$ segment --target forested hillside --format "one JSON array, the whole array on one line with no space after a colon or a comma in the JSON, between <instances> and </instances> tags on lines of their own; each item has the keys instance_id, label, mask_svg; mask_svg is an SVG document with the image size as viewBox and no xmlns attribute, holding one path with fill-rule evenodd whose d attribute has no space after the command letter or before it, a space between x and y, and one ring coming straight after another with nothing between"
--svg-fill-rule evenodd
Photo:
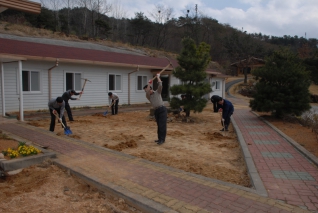
<instances>
[{"instance_id":1,"label":"forested hillside","mask_svg":"<svg viewBox=\"0 0 318 213\"><path fill-rule=\"evenodd\" d=\"M91 39L98 40L104 40L159 50L178 54L181 49L181 39L185 37L189 37L195 40L197 44L201 42L205 42L211 46L210 54L212 61L218 62L225 70L229 70L229 65L234 62L252 56L263 59L281 46L289 48L292 52L297 53L301 60L309 59L312 66L312 60L317 54L318 40L315 38L309 39L301 37L286 35L283 37L277 37L260 34L249 34L234 28L227 24L222 24L210 17L201 15L197 13L188 13L183 17L171 18L171 9L163 8L157 8L158 14L151 14L152 18L157 21L152 21L142 12L136 13L134 18L129 19L124 18L119 8L109 5L99 5L97 0L93 7L86 4L71 5L67 5L62 9L51 10L44 7L39 15L27 14L21 12L9 10L0 13L0 21L4 21L10 23L27 25L38 28L50 30L54 32L58 32L62 35L87 40Z\"/></svg>"}]
</instances>

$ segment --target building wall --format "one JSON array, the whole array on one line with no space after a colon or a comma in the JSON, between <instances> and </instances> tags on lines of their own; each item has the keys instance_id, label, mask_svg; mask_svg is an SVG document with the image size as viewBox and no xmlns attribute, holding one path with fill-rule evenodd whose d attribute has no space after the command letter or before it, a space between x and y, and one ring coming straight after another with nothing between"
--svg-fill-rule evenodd
<instances>
[{"instance_id":1,"label":"building wall","mask_svg":"<svg viewBox=\"0 0 318 213\"><path fill-rule=\"evenodd\" d=\"M219 78L213 77L215 78L211 78L210 81L212 92L211 91L209 99L214 95L219 95L217 96L223 97L223 91L225 90L224 85L224 80L223 78ZM218 85L219 87L216 86Z\"/></svg>"},{"instance_id":2,"label":"building wall","mask_svg":"<svg viewBox=\"0 0 318 213\"><path fill-rule=\"evenodd\" d=\"M128 104L128 73L132 72L136 68L125 68L109 67L97 65L96 66L79 64L60 63L58 67L53 68L51 71L51 88L52 99L62 95L66 91L65 74L67 72L72 72L81 73L82 83L81 88L83 87L85 77L92 82L87 81L84 90L84 92L80 100L70 100L71 107L94 106L103 106L108 105L108 84L109 74L117 74L121 75L121 81L122 89L119 91L113 91L119 96L120 104ZM55 65L54 63L31 61L24 61L22 64L22 70L31 71L40 71L40 92L23 92L23 102L24 110L32 110L47 109L47 104L49 100L48 73L48 69ZM13 112L19 110L19 98L18 75L18 62L3 64L5 100L5 104L6 112ZM147 76L147 80L152 78L151 70L140 69L139 71L135 72L130 75L130 100L131 104L142 103L148 102L145 96L144 90L137 90L137 76L140 75ZM2 112L2 96L0 99L0 107ZM79 88L76 92L81 92ZM72 97L76 98L79 96L74 96Z\"/></svg>"},{"instance_id":3,"label":"building wall","mask_svg":"<svg viewBox=\"0 0 318 213\"><path fill-rule=\"evenodd\" d=\"M109 84L109 74L117 74L121 75L121 84L122 86L120 91L114 91L119 97L119 105L128 104L128 84L129 72L130 74L130 104L149 103L145 96L145 93L143 89L139 90L137 88L137 80L138 76L145 76L147 80L152 79L153 75L149 69L139 69L137 72L135 67L128 68L97 65L90 65L66 63L59 63L59 65L51 70L51 97L55 98L62 95L66 90L66 78L65 76L67 72L80 73L82 79L80 87L75 91L80 92L84 83L84 79L88 79L85 86L83 95L80 100L70 100L71 107L81 107L88 106L92 107L99 106L105 106L109 104L108 100ZM22 70L31 71L36 71L40 72L40 92L23 92L23 105L24 111L29 111L44 110L48 108L47 106L49 99L48 69L53 67L56 64L52 62L30 61L22 61ZM5 112L14 112L19 111L19 96L18 73L18 62L11 63L3 63L5 102ZM213 78L209 80L212 86L212 82L219 81L219 89L216 89L216 84L212 88L212 92L205 97L208 99L213 95L217 95L222 96L224 88L224 79ZM180 84L180 80L169 74L169 88L173 85ZM1 95L0 102L0 108L2 112L2 101L3 97ZM143 82L143 84L147 84L147 82ZM76 98L79 96L74 96L72 97ZM170 99L172 96L170 92Z\"/></svg>"}]
</instances>

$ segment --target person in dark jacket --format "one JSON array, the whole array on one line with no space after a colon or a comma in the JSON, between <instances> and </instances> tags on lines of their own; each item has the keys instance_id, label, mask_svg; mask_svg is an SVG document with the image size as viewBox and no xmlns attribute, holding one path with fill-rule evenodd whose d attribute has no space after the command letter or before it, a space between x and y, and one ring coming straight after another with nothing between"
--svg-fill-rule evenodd
<instances>
[{"instance_id":1,"label":"person in dark jacket","mask_svg":"<svg viewBox=\"0 0 318 213\"><path fill-rule=\"evenodd\" d=\"M62 97L57 97L56 99L54 98L49 101L48 104L49 109L51 117L50 129L48 129L52 132L54 132L55 124L56 115L58 115L60 122L61 120L66 128L67 126L67 124L64 116L65 102L64 102Z\"/></svg>"},{"instance_id":2,"label":"person in dark jacket","mask_svg":"<svg viewBox=\"0 0 318 213\"><path fill-rule=\"evenodd\" d=\"M65 110L66 110L68 115L69 121L74 121L72 114L71 108L70 107L69 102L70 98L72 100L80 100L77 98L72 98L73 95L78 95L82 94L82 90L80 93L78 93L74 90L69 90L65 92L64 92L62 96L63 99L65 103Z\"/></svg>"},{"instance_id":3,"label":"person in dark jacket","mask_svg":"<svg viewBox=\"0 0 318 213\"><path fill-rule=\"evenodd\" d=\"M214 112L218 112L219 108L221 108L219 104L218 106L218 102L221 97L217 95L214 95L211 97L211 101L213 105L213 110Z\"/></svg>"},{"instance_id":4,"label":"person in dark jacket","mask_svg":"<svg viewBox=\"0 0 318 213\"><path fill-rule=\"evenodd\" d=\"M223 130L222 128L221 131L228 131L228 127L230 122L230 118L234 111L234 107L232 103L231 102L220 97L218 103L222 107L218 110L221 111L222 111L222 121L224 124Z\"/></svg>"}]
</instances>

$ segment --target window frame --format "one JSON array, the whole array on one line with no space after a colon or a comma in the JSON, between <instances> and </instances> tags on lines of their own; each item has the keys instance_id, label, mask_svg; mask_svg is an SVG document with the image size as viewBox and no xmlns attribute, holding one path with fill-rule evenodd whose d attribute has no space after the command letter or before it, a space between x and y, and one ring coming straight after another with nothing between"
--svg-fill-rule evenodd
<instances>
[{"instance_id":1,"label":"window frame","mask_svg":"<svg viewBox=\"0 0 318 213\"><path fill-rule=\"evenodd\" d=\"M140 74L136 76L136 91L139 92L144 91L143 87L148 84L148 77L149 76ZM142 80L141 85L141 89L138 89L139 79L140 76ZM145 82L143 82L143 80L145 77Z\"/></svg>"},{"instance_id":2,"label":"window frame","mask_svg":"<svg viewBox=\"0 0 318 213\"><path fill-rule=\"evenodd\" d=\"M70 88L67 88L67 74L72 74L73 78L72 87L74 88L71 88L72 90L79 91L82 89L82 80L80 79L84 78L82 72L74 71L64 71L64 91L70 90ZM76 74L80 74L79 88L76 88L77 84L76 86L76 80L75 76Z\"/></svg>"},{"instance_id":3,"label":"window frame","mask_svg":"<svg viewBox=\"0 0 318 213\"><path fill-rule=\"evenodd\" d=\"M38 70L24 69L22 69L22 81L21 79L22 85L22 93L25 94L42 94L42 89L43 91L42 84L42 72ZM39 90L33 91L32 90L32 79L31 72L38 73L38 84ZM23 72L28 72L29 80L28 84L29 90L27 91L23 91ZM17 70L17 94L19 94L20 88L20 82L18 81L19 77L19 70Z\"/></svg>"},{"instance_id":4,"label":"window frame","mask_svg":"<svg viewBox=\"0 0 318 213\"><path fill-rule=\"evenodd\" d=\"M123 75L121 74L109 73L108 76L108 82L107 80L108 84L108 91L115 92L122 92L123 88ZM113 75L115 76L114 85L114 90L111 90L110 87L110 76ZM117 88L116 90L116 76L120 76L120 87L119 91Z\"/></svg>"},{"instance_id":5,"label":"window frame","mask_svg":"<svg viewBox=\"0 0 318 213\"><path fill-rule=\"evenodd\" d=\"M221 82L217 80L215 82L215 90L220 90L221 88Z\"/></svg>"}]
</instances>

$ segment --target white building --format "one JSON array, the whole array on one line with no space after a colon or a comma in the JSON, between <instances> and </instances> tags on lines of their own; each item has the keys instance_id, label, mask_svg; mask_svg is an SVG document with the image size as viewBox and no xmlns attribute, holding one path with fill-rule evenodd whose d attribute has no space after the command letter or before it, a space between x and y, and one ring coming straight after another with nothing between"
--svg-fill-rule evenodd
<instances>
[{"instance_id":1,"label":"white building","mask_svg":"<svg viewBox=\"0 0 318 213\"><path fill-rule=\"evenodd\" d=\"M117 93L120 99L120 104L131 104L144 103L148 102L144 94L143 86L159 72L166 67L168 68L162 73L163 89L162 98L167 101L171 96L169 93L169 86L181 83L171 74L174 67L178 66L177 61L171 59L150 57L146 56L82 48L23 41L14 39L0 38L0 54L1 88L0 109L4 117L6 112L20 111L20 120L24 119L23 111L47 109L48 99L60 96L68 89L73 89L78 92L81 91L86 78L87 79L82 97L79 101L72 101L70 106L75 107L91 106L89 107L108 105L108 98L107 94L109 91ZM206 99L214 95L225 96L225 76L218 72L211 70L207 70L207 80L211 83L212 93L206 95ZM168 66L170 62L172 65Z\"/></svg>"}]
</instances>

